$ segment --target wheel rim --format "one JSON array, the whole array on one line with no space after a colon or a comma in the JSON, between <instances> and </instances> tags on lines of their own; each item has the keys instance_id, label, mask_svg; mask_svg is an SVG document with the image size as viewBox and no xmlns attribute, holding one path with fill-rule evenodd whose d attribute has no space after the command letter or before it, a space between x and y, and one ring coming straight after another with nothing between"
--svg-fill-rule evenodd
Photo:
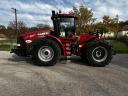
<instances>
[{"instance_id":1,"label":"wheel rim","mask_svg":"<svg viewBox=\"0 0 128 96\"><path fill-rule=\"evenodd\" d=\"M38 54L39 59L45 62L51 61L52 60L54 56L54 52L52 48L48 46L43 46L39 49Z\"/></svg>"},{"instance_id":2,"label":"wheel rim","mask_svg":"<svg viewBox=\"0 0 128 96\"><path fill-rule=\"evenodd\" d=\"M92 52L92 57L95 61L100 62L101 62L105 61L108 55L107 49L103 47L99 46L100 47L96 47Z\"/></svg>"}]
</instances>

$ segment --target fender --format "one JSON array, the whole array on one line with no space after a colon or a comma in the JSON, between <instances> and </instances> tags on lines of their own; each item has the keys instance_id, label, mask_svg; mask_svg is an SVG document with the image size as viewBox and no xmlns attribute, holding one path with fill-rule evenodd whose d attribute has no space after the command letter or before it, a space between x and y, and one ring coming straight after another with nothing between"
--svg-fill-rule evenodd
<instances>
[{"instance_id":1,"label":"fender","mask_svg":"<svg viewBox=\"0 0 128 96\"><path fill-rule=\"evenodd\" d=\"M103 39L100 37L100 36L88 34L84 34L86 35L80 35L79 45L83 45L82 46L93 40L98 40L98 41Z\"/></svg>"},{"instance_id":2,"label":"fender","mask_svg":"<svg viewBox=\"0 0 128 96\"><path fill-rule=\"evenodd\" d=\"M32 50L33 46L38 46L36 45L40 43L38 42L40 42L44 39L50 39L56 42L59 46L61 50L61 54L65 56L66 56L65 52L64 51L64 47L60 40L57 38L49 34L45 34L47 35L44 35L40 37L38 37L40 38L36 40L29 44L26 45L28 45L28 49L29 51Z\"/></svg>"},{"instance_id":3,"label":"fender","mask_svg":"<svg viewBox=\"0 0 128 96\"><path fill-rule=\"evenodd\" d=\"M86 47L86 45L90 42L94 40L97 40L98 41L103 39L101 37L97 35L85 34L84 35L80 35L79 43L78 52L79 50L78 54L79 52L78 56L79 55L81 54L81 50Z\"/></svg>"},{"instance_id":4,"label":"fender","mask_svg":"<svg viewBox=\"0 0 128 96\"><path fill-rule=\"evenodd\" d=\"M62 55L66 56L65 52L64 51L64 47L61 41L57 38L51 35L47 35L43 38L50 39L51 39L56 42L58 42L56 43L60 46Z\"/></svg>"}]
</instances>

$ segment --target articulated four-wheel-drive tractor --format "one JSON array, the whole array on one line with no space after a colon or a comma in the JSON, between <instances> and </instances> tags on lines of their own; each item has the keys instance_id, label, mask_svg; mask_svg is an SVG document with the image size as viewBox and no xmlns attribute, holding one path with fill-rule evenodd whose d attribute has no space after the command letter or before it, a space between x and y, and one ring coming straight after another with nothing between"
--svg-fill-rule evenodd
<instances>
[{"instance_id":1,"label":"articulated four-wheel-drive tractor","mask_svg":"<svg viewBox=\"0 0 128 96\"><path fill-rule=\"evenodd\" d=\"M37 65L44 66L48 66L55 65L57 61L59 61L62 56L65 57L72 56L70 55L75 55L80 56L83 61L87 61L87 63L93 66L104 66L110 63L111 60L113 55L112 48L110 44L105 41L104 40L101 36L98 35L101 34L97 32L96 34L82 34L79 36L76 35L76 30L75 32L76 26L77 15L75 14L69 14L55 13L55 11L52 11L52 16L51 18L53 21L54 30L44 31L43 30L41 31L31 32L18 36L17 41L17 47L12 49L11 52L16 54L19 56L31 56Z\"/></svg>"}]
</instances>

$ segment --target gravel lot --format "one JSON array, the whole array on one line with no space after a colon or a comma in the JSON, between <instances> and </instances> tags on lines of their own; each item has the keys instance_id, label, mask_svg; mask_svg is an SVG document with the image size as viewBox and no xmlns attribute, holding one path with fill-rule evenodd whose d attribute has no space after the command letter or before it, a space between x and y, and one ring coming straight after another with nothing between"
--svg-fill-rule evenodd
<instances>
[{"instance_id":1,"label":"gravel lot","mask_svg":"<svg viewBox=\"0 0 128 96\"><path fill-rule=\"evenodd\" d=\"M128 67L120 66L118 65L123 64L128 64L127 62L128 58L127 60L128 55L118 55L114 58L111 64L105 67L91 67L83 64L78 57L73 57L72 62L70 62L66 64L63 62L61 62L51 67L42 67L36 66L32 64L31 59L18 57L9 53L9 52L4 51L0 51L0 96L128 96ZM121 56L123 59L123 56L125 57L125 60L120 59ZM117 65L115 64L118 63Z\"/></svg>"}]
</instances>

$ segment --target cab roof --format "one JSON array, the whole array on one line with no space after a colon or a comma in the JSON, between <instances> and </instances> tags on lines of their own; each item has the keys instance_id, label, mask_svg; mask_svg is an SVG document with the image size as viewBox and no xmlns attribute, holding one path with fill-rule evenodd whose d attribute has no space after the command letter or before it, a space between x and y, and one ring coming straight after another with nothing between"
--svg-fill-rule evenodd
<instances>
[{"instance_id":1,"label":"cab roof","mask_svg":"<svg viewBox=\"0 0 128 96\"><path fill-rule=\"evenodd\" d=\"M60 17L70 17L68 18L76 17L77 19L78 15L76 14L56 14Z\"/></svg>"}]
</instances>

